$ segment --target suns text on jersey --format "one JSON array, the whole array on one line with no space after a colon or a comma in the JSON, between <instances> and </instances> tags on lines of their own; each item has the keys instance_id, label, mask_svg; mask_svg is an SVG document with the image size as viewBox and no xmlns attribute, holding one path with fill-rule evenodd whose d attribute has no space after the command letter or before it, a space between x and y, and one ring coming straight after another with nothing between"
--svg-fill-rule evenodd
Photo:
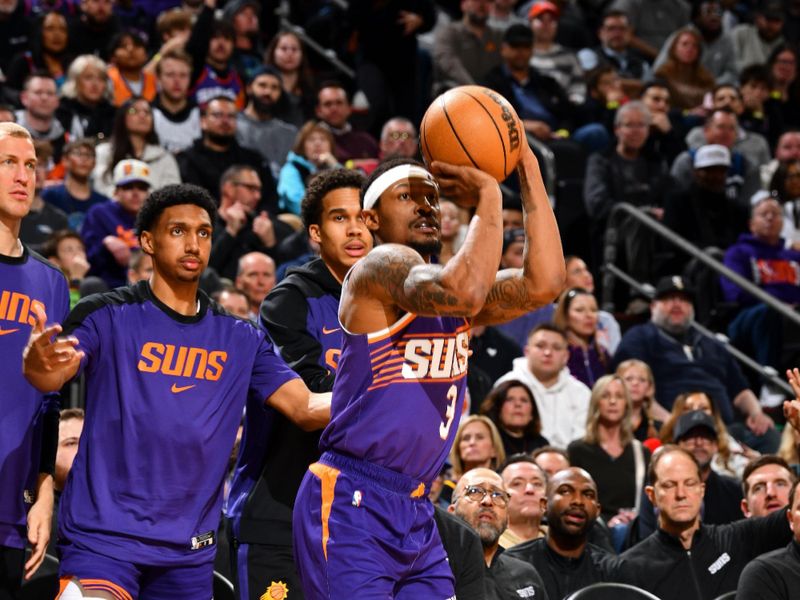
<instances>
[{"instance_id":1,"label":"suns text on jersey","mask_svg":"<svg viewBox=\"0 0 800 600\"><path fill-rule=\"evenodd\" d=\"M469 352L469 335L467 331L462 331L451 337L416 337L409 339L406 343L404 351L404 362L402 370L403 377L407 379L451 379L466 372Z\"/></svg>"},{"instance_id":2,"label":"suns text on jersey","mask_svg":"<svg viewBox=\"0 0 800 600\"><path fill-rule=\"evenodd\" d=\"M174 376L190 377L201 380L217 381L221 377L228 355L226 351L152 342L145 342L140 351L140 359L137 365L139 371L149 373L161 373L165 375Z\"/></svg>"},{"instance_id":3,"label":"suns text on jersey","mask_svg":"<svg viewBox=\"0 0 800 600\"><path fill-rule=\"evenodd\" d=\"M0 320L5 320L33 326L35 322L35 308L37 307L43 312L45 312L45 305L41 302L31 298L24 293L7 290L3 290L0 294Z\"/></svg>"}]
</instances>

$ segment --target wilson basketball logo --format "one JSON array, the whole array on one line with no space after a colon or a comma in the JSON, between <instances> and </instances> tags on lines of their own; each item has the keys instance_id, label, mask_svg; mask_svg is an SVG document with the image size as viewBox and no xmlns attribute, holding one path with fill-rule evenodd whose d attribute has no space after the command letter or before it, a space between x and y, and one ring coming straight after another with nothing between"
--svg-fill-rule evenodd
<instances>
[{"instance_id":1,"label":"wilson basketball logo","mask_svg":"<svg viewBox=\"0 0 800 600\"><path fill-rule=\"evenodd\" d=\"M517 119L512 112L508 103L502 96L488 89L484 89L482 92L498 105L501 111L501 117L508 130L508 137L510 149L514 150L518 148L520 144L520 132L517 126Z\"/></svg>"},{"instance_id":2,"label":"wilson basketball logo","mask_svg":"<svg viewBox=\"0 0 800 600\"><path fill-rule=\"evenodd\" d=\"M469 352L469 333L465 331L458 333L455 337L417 338L409 339L405 346L402 376L406 379L451 379L466 372Z\"/></svg>"},{"instance_id":3,"label":"wilson basketball logo","mask_svg":"<svg viewBox=\"0 0 800 600\"><path fill-rule=\"evenodd\" d=\"M160 373L170 376L190 377L201 380L216 381L220 379L228 356L227 352L218 350L212 351L201 348L182 346L152 342L147 342L142 346L137 367L139 371L147 373Z\"/></svg>"}]
</instances>

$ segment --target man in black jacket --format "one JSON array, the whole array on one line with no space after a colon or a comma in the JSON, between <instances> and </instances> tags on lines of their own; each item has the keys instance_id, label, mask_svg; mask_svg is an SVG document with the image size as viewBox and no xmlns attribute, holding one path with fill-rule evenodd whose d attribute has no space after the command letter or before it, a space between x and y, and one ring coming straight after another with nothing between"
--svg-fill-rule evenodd
<instances>
[{"instance_id":1,"label":"man in black jacket","mask_svg":"<svg viewBox=\"0 0 800 600\"><path fill-rule=\"evenodd\" d=\"M462 519L477 532L481 540L486 568L486 600L513 600L517 598L548 598L544 583L534 567L519 559L509 556L499 544L500 538L507 526L508 518L507 512L509 496L502 479L497 473L489 469L479 468L467 472L460 478L453 495L453 500L449 510Z\"/></svg>"},{"instance_id":2,"label":"man in black jacket","mask_svg":"<svg viewBox=\"0 0 800 600\"><path fill-rule=\"evenodd\" d=\"M573 592L596 582L609 580L612 566L612 555L603 549L588 542L588 538L600 512L596 485L590 474L581 468L571 467L556 473L550 478L547 488L547 515L548 531L545 537L522 543L508 550L507 554L533 565L542 576L549 597L556 600L564 598Z\"/></svg>"},{"instance_id":3,"label":"man in black jacket","mask_svg":"<svg viewBox=\"0 0 800 600\"><path fill-rule=\"evenodd\" d=\"M237 117L238 112L234 101L224 96L217 96L201 107L201 128L203 135L189 148L177 156L182 182L193 183L207 189L219 202L220 184L223 173L232 165L249 165L258 173L262 188L261 198L264 208L271 213L277 213L277 194L276 185L268 166L257 152L241 147L236 140Z\"/></svg>"},{"instance_id":4,"label":"man in black jacket","mask_svg":"<svg viewBox=\"0 0 800 600\"><path fill-rule=\"evenodd\" d=\"M659 449L652 457L648 475L652 485L646 486L646 492L659 512L659 529L649 537L620 556L616 579L636 585L651 592L663 600L702 600L713 598L736 589L740 575L745 565L760 554L780 547L790 541L791 533L782 510L776 511L767 517L743 520L725 525L714 526L701 524L700 513L704 489L699 465L691 453L675 445L668 445Z\"/></svg>"}]
</instances>

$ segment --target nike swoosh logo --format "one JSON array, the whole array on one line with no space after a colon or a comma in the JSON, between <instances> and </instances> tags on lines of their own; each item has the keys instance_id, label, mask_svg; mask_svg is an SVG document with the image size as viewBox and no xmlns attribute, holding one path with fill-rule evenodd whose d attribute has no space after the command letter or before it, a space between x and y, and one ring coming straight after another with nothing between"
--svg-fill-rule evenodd
<instances>
[{"instance_id":1,"label":"nike swoosh logo","mask_svg":"<svg viewBox=\"0 0 800 600\"><path fill-rule=\"evenodd\" d=\"M192 388L196 387L196 384L184 386L178 386L177 384L173 383L171 387L171 392L176 394L179 393L183 392Z\"/></svg>"},{"instance_id":2,"label":"nike swoosh logo","mask_svg":"<svg viewBox=\"0 0 800 600\"><path fill-rule=\"evenodd\" d=\"M323 334L326 335L333 333L340 330L342 328L327 329L327 328L323 326L322 331Z\"/></svg>"},{"instance_id":3,"label":"nike swoosh logo","mask_svg":"<svg viewBox=\"0 0 800 600\"><path fill-rule=\"evenodd\" d=\"M17 329L12 329L6 330L0 329L0 336L2 336L17 332L18 330L19 332L19 328L15 328Z\"/></svg>"}]
</instances>

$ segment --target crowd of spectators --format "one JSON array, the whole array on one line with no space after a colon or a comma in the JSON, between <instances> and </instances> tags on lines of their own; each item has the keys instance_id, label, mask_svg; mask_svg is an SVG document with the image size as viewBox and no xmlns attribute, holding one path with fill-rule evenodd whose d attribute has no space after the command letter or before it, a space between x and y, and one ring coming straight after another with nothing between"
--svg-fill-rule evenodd
<instances>
[{"instance_id":1,"label":"crowd of spectators","mask_svg":"<svg viewBox=\"0 0 800 600\"><path fill-rule=\"evenodd\" d=\"M774 389L747 375L719 341L699 334L691 325L715 307L713 326L754 359L779 370L797 365L799 331L734 283L701 270L638 222L613 211L618 203L630 203L787 305L800 305L800 79L797 71L800 2L757 0L728 3L717 0L433 0L282 3L250 0L164 0L146 4L121 0L5 1L0 4L0 121L16 121L32 133L38 156L36 198L19 236L64 272L74 305L82 296L147 278L151 266L133 230L137 212L150 192L171 183L194 183L207 189L218 203L211 258L201 285L232 313L264 322L262 303L279 280L320 254L319 235L310 235L302 203L314 174L347 168L369 174L385 159L418 156L418 124L433 96L456 85L484 84L502 93L514 106L554 188L548 189L558 217L571 210L582 215L581 229L562 228L568 278L557 301L502 326L472 330L469 381L470 414L460 425L438 501L480 533L493 599L547 591L552 600L597 580L627 581L671 598L678 592L637 565L651 553L669 554L667 535L679 536L660 482L678 472L690 495L703 488L695 507L708 543L733 562L699 570L726 576L697 583L703 594L735 589L739 572L757 554L790 541L786 520L757 521L788 503L799 461L794 430L787 424L782 445ZM618 263L635 279L655 285L653 299L617 291L612 310L600 310L595 283L608 246L616 246ZM502 268L521 267L525 238L514 176L504 184ZM470 214L444 198L441 203L442 264L458 251ZM754 579L773 569L800 569L797 541L782 556L758 558L744 572ZM64 446L74 449L83 415L74 411L62 416ZM281 27L283 17L303 27L314 43L332 51L319 55L299 32ZM67 467L57 465L57 490L63 488ZM752 478L766 469L785 483ZM482 521L475 512L483 505L493 517ZM740 540L747 554L729 549Z\"/></svg>"}]
</instances>

